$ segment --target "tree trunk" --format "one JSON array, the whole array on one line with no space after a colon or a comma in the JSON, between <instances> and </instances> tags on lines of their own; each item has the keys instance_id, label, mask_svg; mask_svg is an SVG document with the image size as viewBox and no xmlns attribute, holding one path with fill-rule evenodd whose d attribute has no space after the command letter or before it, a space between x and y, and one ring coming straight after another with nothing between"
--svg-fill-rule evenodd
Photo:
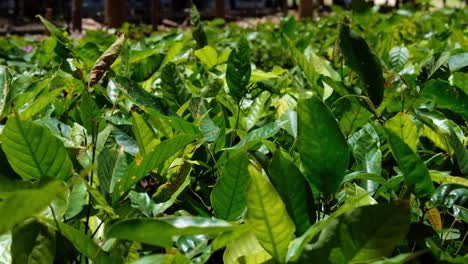
<instances>
[{"instance_id":1,"label":"tree trunk","mask_svg":"<svg viewBox=\"0 0 468 264\"><path fill-rule=\"evenodd\" d=\"M283 14L283 15L287 16L288 14L288 1L286 0L281 0L281 7Z\"/></svg>"},{"instance_id":2,"label":"tree trunk","mask_svg":"<svg viewBox=\"0 0 468 264\"><path fill-rule=\"evenodd\" d=\"M152 24L153 30L157 30L160 22L161 20L161 11L160 0L152 0Z\"/></svg>"},{"instance_id":3,"label":"tree trunk","mask_svg":"<svg viewBox=\"0 0 468 264\"><path fill-rule=\"evenodd\" d=\"M72 26L72 30L81 32L82 30L82 8L83 0L72 0L72 9L71 14Z\"/></svg>"},{"instance_id":4,"label":"tree trunk","mask_svg":"<svg viewBox=\"0 0 468 264\"><path fill-rule=\"evenodd\" d=\"M223 0L215 0L215 17L221 18L225 18L225 1Z\"/></svg>"},{"instance_id":5,"label":"tree trunk","mask_svg":"<svg viewBox=\"0 0 468 264\"><path fill-rule=\"evenodd\" d=\"M306 18L311 18L313 17L314 5L313 0L302 0L300 1L299 12L299 16L301 19Z\"/></svg>"},{"instance_id":6,"label":"tree trunk","mask_svg":"<svg viewBox=\"0 0 468 264\"><path fill-rule=\"evenodd\" d=\"M114 28L120 27L128 18L128 1L126 0L105 0L105 22L107 26Z\"/></svg>"}]
</instances>

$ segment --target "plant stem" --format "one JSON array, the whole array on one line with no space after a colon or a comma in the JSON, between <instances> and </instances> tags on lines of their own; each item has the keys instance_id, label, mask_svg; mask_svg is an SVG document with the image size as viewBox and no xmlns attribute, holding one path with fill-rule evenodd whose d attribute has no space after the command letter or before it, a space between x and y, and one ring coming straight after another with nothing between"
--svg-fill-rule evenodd
<instances>
[{"instance_id":1,"label":"plant stem","mask_svg":"<svg viewBox=\"0 0 468 264\"><path fill-rule=\"evenodd\" d=\"M464 243L464 242L468 235L468 231L466 232L465 233L465 234L459 246L454 255L455 256L457 256L461 248Z\"/></svg>"}]
</instances>

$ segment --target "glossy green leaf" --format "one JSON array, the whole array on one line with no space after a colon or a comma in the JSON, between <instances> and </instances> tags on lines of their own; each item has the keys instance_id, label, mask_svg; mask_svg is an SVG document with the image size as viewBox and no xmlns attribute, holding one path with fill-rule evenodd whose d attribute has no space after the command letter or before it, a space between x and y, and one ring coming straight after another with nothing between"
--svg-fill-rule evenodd
<instances>
[{"instance_id":1,"label":"glossy green leaf","mask_svg":"<svg viewBox=\"0 0 468 264\"><path fill-rule=\"evenodd\" d=\"M95 243L93 239L71 226L64 223L60 223L59 226L61 234L69 241L70 241L75 248L81 253L97 264L105 264L112 263L107 253L100 247Z\"/></svg>"},{"instance_id":2,"label":"glossy green leaf","mask_svg":"<svg viewBox=\"0 0 468 264\"><path fill-rule=\"evenodd\" d=\"M457 88L452 86L448 83L441 80L429 80L424 84L417 102L421 103L425 103L430 102L434 103L436 108L447 109L459 114L464 118L468 120L468 95L461 90Z\"/></svg>"},{"instance_id":3,"label":"glossy green leaf","mask_svg":"<svg viewBox=\"0 0 468 264\"><path fill-rule=\"evenodd\" d=\"M177 103L179 107L185 103L189 99L190 95L186 87L182 76L176 64L172 62L167 63L162 69L161 76L161 85L164 98L168 99L169 101Z\"/></svg>"},{"instance_id":4,"label":"glossy green leaf","mask_svg":"<svg viewBox=\"0 0 468 264\"><path fill-rule=\"evenodd\" d=\"M239 263L252 264L263 263L268 260L272 258L271 256L260 244L253 232L246 232L228 245L223 255L223 263L228 264L241 264Z\"/></svg>"},{"instance_id":5,"label":"glossy green leaf","mask_svg":"<svg viewBox=\"0 0 468 264\"><path fill-rule=\"evenodd\" d=\"M132 116L133 124L132 128L139 146L139 150L140 150L139 154L144 155L149 152L151 152L154 148L159 142L157 138L154 130L142 116L135 112L132 112Z\"/></svg>"},{"instance_id":6,"label":"glossy green leaf","mask_svg":"<svg viewBox=\"0 0 468 264\"><path fill-rule=\"evenodd\" d=\"M45 225L34 219L29 219L24 222L16 226L15 227L12 232L12 241L11 248L12 264L21 264L26 263L33 264L46 264L54 262L56 246L55 236L55 232Z\"/></svg>"},{"instance_id":7,"label":"glossy green leaf","mask_svg":"<svg viewBox=\"0 0 468 264\"><path fill-rule=\"evenodd\" d=\"M2 147L12 168L24 179L29 180L34 179L38 179L46 177L58 179L66 179L72 174L73 170L72 164L62 142L54 136L45 128L28 121L23 121L17 116L8 119L2 134Z\"/></svg>"},{"instance_id":8,"label":"glossy green leaf","mask_svg":"<svg viewBox=\"0 0 468 264\"><path fill-rule=\"evenodd\" d=\"M279 149L275 151L275 152L268 168L268 173L275 188L278 192L282 200L285 204L287 210L296 227L296 235L299 236L303 234L316 220L314 200L311 191L310 187L304 176L298 168L293 164L291 157L285 152Z\"/></svg>"},{"instance_id":9,"label":"glossy green leaf","mask_svg":"<svg viewBox=\"0 0 468 264\"><path fill-rule=\"evenodd\" d=\"M402 70L408 61L409 57L409 50L404 46L396 46L398 47L394 47L389 51L389 55L390 65L391 65L393 69L398 71Z\"/></svg>"},{"instance_id":10,"label":"glossy green leaf","mask_svg":"<svg viewBox=\"0 0 468 264\"><path fill-rule=\"evenodd\" d=\"M448 65L450 69L451 72L454 72L464 67L468 66L468 54L466 51L465 53L461 53L454 55L449 58Z\"/></svg>"},{"instance_id":11,"label":"glossy green leaf","mask_svg":"<svg viewBox=\"0 0 468 264\"><path fill-rule=\"evenodd\" d=\"M249 158L247 153L243 151L239 151L228 159L222 169L221 175L214 186L210 196L212 206L214 210L216 217L231 221L237 220L243 213L245 211L246 205L247 187L249 183L250 179L247 168L249 163Z\"/></svg>"},{"instance_id":12,"label":"glossy green leaf","mask_svg":"<svg viewBox=\"0 0 468 264\"><path fill-rule=\"evenodd\" d=\"M468 174L468 150L466 147L460 140L454 131L451 128L449 139L450 139L450 143L454 150L458 166L460 169L461 173L466 174Z\"/></svg>"},{"instance_id":13,"label":"glossy green leaf","mask_svg":"<svg viewBox=\"0 0 468 264\"><path fill-rule=\"evenodd\" d=\"M243 138L242 138L240 142L233 147L233 148L237 149L240 148L249 148L251 144L254 144L263 139L266 139L274 136L279 132L281 128L287 121L276 121L276 122L268 124L264 126L251 131Z\"/></svg>"},{"instance_id":14,"label":"glossy green leaf","mask_svg":"<svg viewBox=\"0 0 468 264\"><path fill-rule=\"evenodd\" d=\"M92 87L101 79L104 74L111 66L120 54L120 52L125 41L125 34L121 34L117 39L98 59L95 64L91 70L89 74L88 87Z\"/></svg>"},{"instance_id":15,"label":"glossy green leaf","mask_svg":"<svg viewBox=\"0 0 468 264\"><path fill-rule=\"evenodd\" d=\"M4 214L9 216L0 218L0 235L11 229L14 225L19 223L28 218L32 217L45 209L54 199L67 190L63 183L59 182L52 182L40 188L20 190L2 195L2 200L0 200L0 211Z\"/></svg>"},{"instance_id":16,"label":"glossy green leaf","mask_svg":"<svg viewBox=\"0 0 468 264\"><path fill-rule=\"evenodd\" d=\"M401 112L390 119L385 123L385 127L390 130L396 134L410 147L413 152L416 152L418 143L419 143L419 138L416 125L412 120L408 114Z\"/></svg>"},{"instance_id":17,"label":"glossy green leaf","mask_svg":"<svg viewBox=\"0 0 468 264\"><path fill-rule=\"evenodd\" d=\"M349 148L344 136L336 120L328 108L318 97L315 96L309 99L301 99L298 104L298 138L299 142L298 146L301 160L305 170L305 175L308 180L318 191L327 195L334 194L343 178L349 162ZM318 193L313 194L318 196Z\"/></svg>"},{"instance_id":18,"label":"glossy green leaf","mask_svg":"<svg viewBox=\"0 0 468 264\"><path fill-rule=\"evenodd\" d=\"M295 226L288 214L286 207L275 189L265 176L262 175L262 171L253 165L249 165L248 169L251 179L248 189L247 200L247 214L246 223L253 227L253 232L264 249L279 263L286 263L286 257L289 243L292 239L295 231Z\"/></svg>"},{"instance_id":19,"label":"glossy green leaf","mask_svg":"<svg viewBox=\"0 0 468 264\"><path fill-rule=\"evenodd\" d=\"M226 76L226 81L229 88L229 93L239 102L245 93L250 80L251 72L251 53L249 45L247 40L243 35L239 41L236 48L230 53L229 58L227 63Z\"/></svg>"},{"instance_id":20,"label":"glossy green leaf","mask_svg":"<svg viewBox=\"0 0 468 264\"><path fill-rule=\"evenodd\" d=\"M140 150L138 144L134 138L133 132L131 129L130 125L126 125L124 126L120 126L121 129L115 126L112 127L112 135L119 146L119 151L122 152L122 151L130 154L133 156L137 155Z\"/></svg>"},{"instance_id":21,"label":"glossy green leaf","mask_svg":"<svg viewBox=\"0 0 468 264\"><path fill-rule=\"evenodd\" d=\"M302 262L309 262L315 260L320 259L322 263L359 263L388 256L400 240L404 238L409 229L410 219L409 209L405 206L383 205L372 205L358 208L346 213L330 224L322 231L317 241L310 246L304 253L302 258Z\"/></svg>"},{"instance_id":22,"label":"glossy green leaf","mask_svg":"<svg viewBox=\"0 0 468 264\"><path fill-rule=\"evenodd\" d=\"M62 94L63 90L61 89L56 89L51 91L47 91L43 94L34 100L27 108L20 112L21 117L27 120L42 112L55 101L58 96Z\"/></svg>"},{"instance_id":23,"label":"glossy green leaf","mask_svg":"<svg viewBox=\"0 0 468 264\"><path fill-rule=\"evenodd\" d=\"M199 217L172 217L153 219L132 219L120 220L105 227L105 236L108 238L115 238L141 242L142 243L164 247L171 247L173 238L177 236L201 234L209 235L213 235L232 230L236 228L236 226L222 220Z\"/></svg>"},{"instance_id":24,"label":"glossy green leaf","mask_svg":"<svg viewBox=\"0 0 468 264\"><path fill-rule=\"evenodd\" d=\"M266 115L266 112L269 100L271 100L271 95L268 91L264 91L258 95L253 101L248 108L247 111L241 111L241 116L240 125L247 131L254 127L254 126L258 124L262 117Z\"/></svg>"},{"instance_id":25,"label":"glossy green leaf","mask_svg":"<svg viewBox=\"0 0 468 264\"><path fill-rule=\"evenodd\" d=\"M377 56L368 45L364 38L356 34L350 27L349 21L346 18L341 24L339 30L339 46L344 56L346 65L354 71L358 73L360 78L364 84L364 90L374 105L379 106L383 99L385 81L383 77L383 73L381 64Z\"/></svg>"},{"instance_id":26,"label":"glossy green leaf","mask_svg":"<svg viewBox=\"0 0 468 264\"><path fill-rule=\"evenodd\" d=\"M415 152L413 152L409 146L395 133L389 129L385 129L392 154L397 162L400 169L403 173L406 183L410 186L414 186L416 196L420 197L430 195L434 192L434 187L427 169L424 164Z\"/></svg>"},{"instance_id":27,"label":"glossy green leaf","mask_svg":"<svg viewBox=\"0 0 468 264\"><path fill-rule=\"evenodd\" d=\"M5 106L7 99L7 98L9 91L10 81L10 77L7 66L0 66L0 117L2 116Z\"/></svg>"},{"instance_id":28,"label":"glossy green leaf","mask_svg":"<svg viewBox=\"0 0 468 264\"><path fill-rule=\"evenodd\" d=\"M143 156L141 158L137 158L130 164L124 177L117 181L113 195L113 201L117 201L121 197L133 186L144 177L153 170L159 172L162 170L164 165L169 158L195 140L199 136L189 135L180 135L162 142L154 148L154 150Z\"/></svg>"},{"instance_id":29,"label":"glossy green leaf","mask_svg":"<svg viewBox=\"0 0 468 264\"><path fill-rule=\"evenodd\" d=\"M218 54L215 48L214 48L210 46L206 46L201 49L194 51L194 55L207 66L208 69L210 69L217 65L218 61Z\"/></svg>"}]
</instances>

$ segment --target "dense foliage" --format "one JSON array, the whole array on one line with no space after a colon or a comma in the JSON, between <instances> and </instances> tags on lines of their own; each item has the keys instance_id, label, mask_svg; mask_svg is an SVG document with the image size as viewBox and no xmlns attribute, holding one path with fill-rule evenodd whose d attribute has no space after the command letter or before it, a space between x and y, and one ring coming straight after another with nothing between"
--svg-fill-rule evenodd
<instances>
[{"instance_id":1,"label":"dense foliage","mask_svg":"<svg viewBox=\"0 0 468 264\"><path fill-rule=\"evenodd\" d=\"M0 40L0 263L29 263L146 263L467 263L468 181L467 121L468 113L468 10L441 10L430 13L401 10L385 15L370 11L354 15L335 9L335 16L302 23L288 16L276 24L271 21L246 28L218 20L201 23L196 9L191 9L192 30L171 29L148 35L136 28L126 28L122 35L111 31L87 31L83 38L74 39L41 17L52 35L40 38L9 36Z\"/></svg>"}]
</instances>

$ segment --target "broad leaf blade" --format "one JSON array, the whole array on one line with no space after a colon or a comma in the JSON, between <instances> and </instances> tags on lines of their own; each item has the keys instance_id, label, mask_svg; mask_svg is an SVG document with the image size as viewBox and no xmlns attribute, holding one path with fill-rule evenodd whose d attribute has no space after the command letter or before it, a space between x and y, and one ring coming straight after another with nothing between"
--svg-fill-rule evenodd
<instances>
[{"instance_id":1,"label":"broad leaf blade","mask_svg":"<svg viewBox=\"0 0 468 264\"><path fill-rule=\"evenodd\" d=\"M389 142L390 148L394 157L397 162L399 167L403 174L408 185L415 186L415 193L417 197L420 197L430 195L434 192L434 187L427 169L422 161L400 137L392 131L388 129L385 129Z\"/></svg>"},{"instance_id":2,"label":"broad leaf blade","mask_svg":"<svg viewBox=\"0 0 468 264\"><path fill-rule=\"evenodd\" d=\"M172 62L167 63L162 69L161 78L161 85L164 98L166 98L171 102L176 102L179 107L185 103L189 98L190 96L186 87L184 81L180 72L176 64Z\"/></svg>"},{"instance_id":3,"label":"broad leaf blade","mask_svg":"<svg viewBox=\"0 0 468 264\"><path fill-rule=\"evenodd\" d=\"M410 219L409 209L403 205L398 206L390 205L372 205L358 208L346 213L330 224L323 230L317 242L311 245L309 249L303 255L302 262L308 262L319 259L324 263L360 263L388 256L400 240L404 238L409 229Z\"/></svg>"},{"instance_id":4,"label":"broad leaf blade","mask_svg":"<svg viewBox=\"0 0 468 264\"><path fill-rule=\"evenodd\" d=\"M286 208L296 227L296 235L299 236L303 234L315 221L315 215L314 200L309 185L301 171L295 166L288 154L278 148L274 154L268 169L268 173L272 182L285 204Z\"/></svg>"},{"instance_id":5,"label":"broad leaf blade","mask_svg":"<svg viewBox=\"0 0 468 264\"><path fill-rule=\"evenodd\" d=\"M247 186L250 180L247 169L249 162L248 154L244 151L240 151L228 159L222 169L222 174L217 181L211 193L211 201L215 214L218 218L233 221L238 219L244 211L246 206Z\"/></svg>"},{"instance_id":6,"label":"broad leaf blade","mask_svg":"<svg viewBox=\"0 0 468 264\"><path fill-rule=\"evenodd\" d=\"M283 202L273 186L262 174L261 170L249 164L248 170L251 177L251 181L248 188L247 203L248 208L246 222L254 227L253 232L265 250L272 255L275 260L280 263L285 263L289 243L292 239L295 231L295 227L287 212L286 208Z\"/></svg>"},{"instance_id":7,"label":"broad leaf blade","mask_svg":"<svg viewBox=\"0 0 468 264\"><path fill-rule=\"evenodd\" d=\"M320 192L329 195L335 192L343 178L349 162L349 148L344 136L337 122L328 108L318 97L315 96L309 99L303 99L298 102L298 128L299 152L301 156L301 160L305 170L305 176L314 187ZM318 196L318 193L313 194Z\"/></svg>"},{"instance_id":8,"label":"broad leaf blade","mask_svg":"<svg viewBox=\"0 0 468 264\"><path fill-rule=\"evenodd\" d=\"M203 234L208 235L217 234L235 229L236 226L222 220L199 217L167 217L169 218L149 219L132 219L122 220L106 226L105 231L105 236L108 238L114 238L130 240L163 247L170 247L172 244L172 239L177 236Z\"/></svg>"},{"instance_id":9,"label":"broad leaf blade","mask_svg":"<svg viewBox=\"0 0 468 264\"><path fill-rule=\"evenodd\" d=\"M59 139L55 137L45 128L28 121L21 121L19 117L15 116L10 118L5 126L2 135L2 147L12 168L24 179L28 180L46 177L58 179L65 179L72 174L73 168L67 152L62 143Z\"/></svg>"},{"instance_id":10,"label":"broad leaf blade","mask_svg":"<svg viewBox=\"0 0 468 264\"><path fill-rule=\"evenodd\" d=\"M385 81L383 77L383 73L381 64L377 56L370 48L364 39L351 30L349 22L345 21L340 25L339 34L339 46L345 58L346 65L354 71L358 73L360 78L364 84L364 91L366 91L373 104L376 106L380 105L383 99Z\"/></svg>"},{"instance_id":11,"label":"broad leaf blade","mask_svg":"<svg viewBox=\"0 0 468 264\"><path fill-rule=\"evenodd\" d=\"M251 73L251 53L249 45L247 39L243 36L239 41L236 49L231 52L227 64L226 79L230 94L239 102L242 97L243 97L250 79Z\"/></svg>"},{"instance_id":12,"label":"broad leaf blade","mask_svg":"<svg viewBox=\"0 0 468 264\"><path fill-rule=\"evenodd\" d=\"M159 142L156 137L156 134L154 130L142 116L135 112L132 112L133 125L132 128L139 146L139 150L140 150L139 154L144 155L147 153L151 152L154 148Z\"/></svg>"},{"instance_id":13,"label":"broad leaf blade","mask_svg":"<svg viewBox=\"0 0 468 264\"><path fill-rule=\"evenodd\" d=\"M203 27L201 21L200 15L197 8L194 4L191 5L190 14L190 23L193 29L192 34L192 35L196 42L198 47L202 48L208 44L207 41L207 37L203 29Z\"/></svg>"},{"instance_id":14,"label":"broad leaf blade","mask_svg":"<svg viewBox=\"0 0 468 264\"><path fill-rule=\"evenodd\" d=\"M390 130L396 134L410 147L413 152L417 152L417 146L419 142L419 138L416 125L412 120L409 115L403 112L400 112L390 119L385 123L385 127Z\"/></svg>"}]
</instances>

